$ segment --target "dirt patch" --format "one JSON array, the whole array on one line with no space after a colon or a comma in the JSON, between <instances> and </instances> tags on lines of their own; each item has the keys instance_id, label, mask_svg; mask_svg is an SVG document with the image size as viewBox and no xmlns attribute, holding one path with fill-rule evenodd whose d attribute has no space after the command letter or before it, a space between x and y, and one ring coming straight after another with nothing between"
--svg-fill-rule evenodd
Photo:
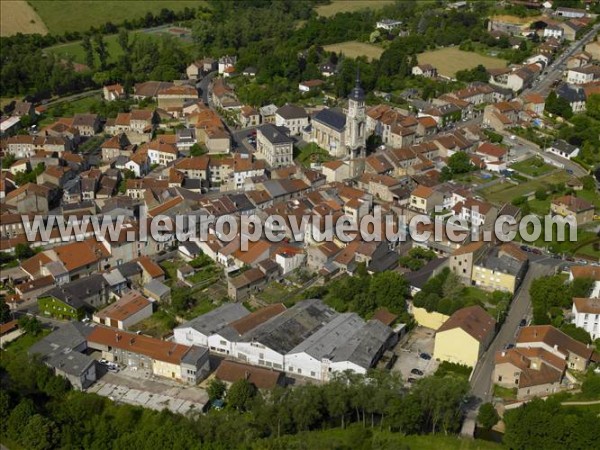
<instances>
[{"instance_id":1,"label":"dirt patch","mask_svg":"<svg viewBox=\"0 0 600 450\"><path fill-rule=\"evenodd\" d=\"M371 44L355 41L349 41L340 43L323 46L325 50L330 52L341 53L350 58L356 58L362 56L364 56L371 60L379 58L383 52L383 48Z\"/></svg>"},{"instance_id":2,"label":"dirt patch","mask_svg":"<svg viewBox=\"0 0 600 450\"><path fill-rule=\"evenodd\" d=\"M0 2L0 36L11 36L18 33L29 34L33 34L37 33L43 35L48 34L48 29L40 17L26 1L17 0L5 1Z\"/></svg>"}]
</instances>

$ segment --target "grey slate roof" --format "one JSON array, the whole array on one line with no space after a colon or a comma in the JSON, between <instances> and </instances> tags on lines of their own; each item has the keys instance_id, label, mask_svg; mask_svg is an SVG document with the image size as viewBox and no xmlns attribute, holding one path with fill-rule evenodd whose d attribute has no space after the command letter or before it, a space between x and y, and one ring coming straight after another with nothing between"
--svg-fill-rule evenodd
<instances>
[{"instance_id":1,"label":"grey slate roof","mask_svg":"<svg viewBox=\"0 0 600 450\"><path fill-rule=\"evenodd\" d=\"M313 121L315 121L323 124L340 132L343 132L346 124L346 116L340 111L336 109L331 109L327 108L320 111L313 116Z\"/></svg>"},{"instance_id":2,"label":"grey slate roof","mask_svg":"<svg viewBox=\"0 0 600 450\"><path fill-rule=\"evenodd\" d=\"M62 326L30 347L28 351L29 355L39 354L43 357L62 351L64 349L72 349L80 347L87 343L87 337L95 327L80 322L74 321L66 324Z\"/></svg>"},{"instance_id":3,"label":"grey slate roof","mask_svg":"<svg viewBox=\"0 0 600 450\"><path fill-rule=\"evenodd\" d=\"M310 299L296 304L281 314L273 318L254 329L245 335L242 340L246 342L251 342L256 341L281 354L285 354L293 349L310 336L336 317L339 314L319 299Z\"/></svg>"},{"instance_id":4,"label":"grey slate roof","mask_svg":"<svg viewBox=\"0 0 600 450\"><path fill-rule=\"evenodd\" d=\"M275 125L271 124L263 124L258 129L269 142L273 144L284 144L293 143L293 139L287 135L287 129L283 127L279 127Z\"/></svg>"},{"instance_id":5,"label":"grey slate roof","mask_svg":"<svg viewBox=\"0 0 600 450\"><path fill-rule=\"evenodd\" d=\"M276 114L287 120L292 119L307 118L308 116L305 109L301 107L291 104L287 104L277 109Z\"/></svg>"},{"instance_id":6,"label":"grey slate roof","mask_svg":"<svg viewBox=\"0 0 600 450\"><path fill-rule=\"evenodd\" d=\"M207 313L197 317L177 327L178 329L185 328L192 328L207 336L211 335L225 327L232 322L246 316L250 313L244 306L238 303L227 303Z\"/></svg>"},{"instance_id":7,"label":"grey slate roof","mask_svg":"<svg viewBox=\"0 0 600 450\"><path fill-rule=\"evenodd\" d=\"M144 285L144 289L145 289L154 294L158 297L161 297L169 292L170 292L170 288L163 283L158 280L154 279Z\"/></svg>"},{"instance_id":8,"label":"grey slate roof","mask_svg":"<svg viewBox=\"0 0 600 450\"><path fill-rule=\"evenodd\" d=\"M77 309L86 306L85 300L95 295L108 287L108 283L102 274L94 274L89 276L55 287L44 294L44 296L52 296L72 306Z\"/></svg>"},{"instance_id":9,"label":"grey slate roof","mask_svg":"<svg viewBox=\"0 0 600 450\"><path fill-rule=\"evenodd\" d=\"M59 353L50 355L45 362L47 364L64 373L78 377L84 374L91 365L95 364L95 360L89 356L75 351L65 350Z\"/></svg>"},{"instance_id":10,"label":"grey slate roof","mask_svg":"<svg viewBox=\"0 0 600 450\"><path fill-rule=\"evenodd\" d=\"M370 368L375 362L377 356L393 334L393 330L389 327L377 320L370 320L337 350L332 362L341 362L348 361L366 369Z\"/></svg>"},{"instance_id":11,"label":"grey slate roof","mask_svg":"<svg viewBox=\"0 0 600 450\"><path fill-rule=\"evenodd\" d=\"M200 346L194 345L185 353L181 360L181 363L196 366L198 361L203 358L210 352L207 347Z\"/></svg>"},{"instance_id":12,"label":"grey slate roof","mask_svg":"<svg viewBox=\"0 0 600 450\"><path fill-rule=\"evenodd\" d=\"M563 140L556 140L552 145L552 147L560 151L570 154L574 152L578 149L576 146L572 145L567 142Z\"/></svg>"}]
</instances>

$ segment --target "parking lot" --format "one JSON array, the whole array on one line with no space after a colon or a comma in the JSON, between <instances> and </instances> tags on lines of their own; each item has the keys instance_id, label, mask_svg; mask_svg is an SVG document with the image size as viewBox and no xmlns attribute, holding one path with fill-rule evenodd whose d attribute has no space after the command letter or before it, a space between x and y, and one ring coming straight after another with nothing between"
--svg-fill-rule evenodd
<instances>
[{"instance_id":1,"label":"parking lot","mask_svg":"<svg viewBox=\"0 0 600 450\"><path fill-rule=\"evenodd\" d=\"M136 371L126 367L117 373L107 372L86 391L106 397L114 401L141 406L159 411L165 409L182 414L201 411L204 406L208 401L208 395L205 390L198 387L187 385L166 379L155 377L145 371Z\"/></svg>"},{"instance_id":2,"label":"parking lot","mask_svg":"<svg viewBox=\"0 0 600 450\"><path fill-rule=\"evenodd\" d=\"M432 374L437 370L438 362L433 359L434 339L435 331L422 327L417 327L409 333L408 337L400 342L394 352L399 356L392 369L392 370L400 372L404 381L420 378ZM421 352L431 355L431 359L427 360L420 357ZM421 371L424 375L417 375L410 372L414 369Z\"/></svg>"}]
</instances>

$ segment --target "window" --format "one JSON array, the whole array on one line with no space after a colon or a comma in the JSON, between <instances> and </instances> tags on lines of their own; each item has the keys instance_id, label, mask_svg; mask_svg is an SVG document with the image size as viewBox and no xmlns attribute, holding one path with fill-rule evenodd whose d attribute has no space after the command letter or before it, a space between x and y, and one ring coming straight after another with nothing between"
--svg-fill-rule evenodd
<instances>
[{"instance_id":1,"label":"window","mask_svg":"<svg viewBox=\"0 0 600 450\"><path fill-rule=\"evenodd\" d=\"M299 367L299 369L297 369L297 373L300 374L302 373L302 371Z\"/></svg>"},{"instance_id":2,"label":"window","mask_svg":"<svg viewBox=\"0 0 600 450\"><path fill-rule=\"evenodd\" d=\"M316 375L314 371L311 371L310 373L312 377L315 377Z\"/></svg>"},{"instance_id":3,"label":"window","mask_svg":"<svg viewBox=\"0 0 600 450\"><path fill-rule=\"evenodd\" d=\"M498 377L498 382L501 382L502 381L502 377L500 374Z\"/></svg>"}]
</instances>

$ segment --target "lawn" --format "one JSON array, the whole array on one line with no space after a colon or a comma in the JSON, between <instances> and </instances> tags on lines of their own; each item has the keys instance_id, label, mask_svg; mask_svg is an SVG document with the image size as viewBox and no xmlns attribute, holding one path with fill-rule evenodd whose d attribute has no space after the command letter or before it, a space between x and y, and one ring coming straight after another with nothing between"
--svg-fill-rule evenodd
<instances>
[{"instance_id":1,"label":"lawn","mask_svg":"<svg viewBox=\"0 0 600 450\"><path fill-rule=\"evenodd\" d=\"M264 290L256 294L257 299L261 300L268 304L277 303L283 301L287 296L291 294L291 291L281 283L275 281L267 285Z\"/></svg>"},{"instance_id":2,"label":"lawn","mask_svg":"<svg viewBox=\"0 0 600 450\"><path fill-rule=\"evenodd\" d=\"M296 159L299 163L307 167L309 167L311 163L320 163L332 160L333 159L326 150L322 149L314 143L310 143L299 150Z\"/></svg>"},{"instance_id":3,"label":"lawn","mask_svg":"<svg viewBox=\"0 0 600 450\"><path fill-rule=\"evenodd\" d=\"M481 64L487 68L501 68L506 67L506 61L501 59L488 56L484 56L476 53L463 51L456 47L449 47L430 51L418 55L418 62L421 64L430 64L437 68L439 73L446 76L454 77L457 71L467 69L473 68Z\"/></svg>"},{"instance_id":4,"label":"lawn","mask_svg":"<svg viewBox=\"0 0 600 450\"><path fill-rule=\"evenodd\" d=\"M516 388L512 388L512 389L499 386L499 385L494 384L493 389L493 393L494 397L499 397L505 400L511 400L516 399L517 390Z\"/></svg>"},{"instance_id":5,"label":"lawn","mask_svg":"<svg viewBox=\"0 0 600 450\"><path fill-rule=\"evenodd\" d=\"M515 185L511 183L499 183L481 190L480 194L484 196L490 202L498 204L510 203L514 199L521 196L534 192L539 188L547 188L549 184L564 183L571 177L565 172L558 172Z\"/></svg>"},{"instance_id":6,"label":"lawn","mask_svg":"<svg viewBox=\"0 0 600 450\"><path fill-rule=\"evenodd\" d=\"M118 24L124 21L143 17L147 12L158 13L164 8L176 11L180 11L186 7L195 8L206 3L201 1L163 0L145 1L139 0L117 1L94 1L30 0L29 3L37 13L51 33L62 34L67 31L87 31L93 26L97 27L108 22Z\"/></svg>"},{"instance_id":7,"label":"lawn","mask_svg":"<svg viewBox=\"0 0 600 450\"><path fill-rule=\"evenodd\" d=\"M534 157L518 162L511 165L510 168L517 171L529 176L536 177L542 176L557 169L555 167L550 165L535 157Z\"/></svg>"},{"instance_id":8,"label":"lawn","mask_svg":"<svg viewBox=\"0 0 600 450\"><path fill-rule=\"evenodd\" d=\"M42 20L28 2L23 0L15 0L11 1L4 1L0 2L0 32L1 36L11 36L18 33L29 34L36 34L46 35L48 30Z\"/></svg>"},{"instance_id":9,"label":"lawn","mask_svg":"<svg viewBox=\"0 0 600 450\"><path fill-rule=\"evenodd\" d=\"M354 0L350 1L346 0L333 0L330 4L320 5L315 9L319 16L328 17L332 16L338 13L342 13L353 12L369 8L370 9L377 10L394 3L394 0L380 0L376 1L370 0Z\"/></svg>"},{"instance_id":10,"label":"lawn","mask_svg":"<svg viewBox=\"0 0 600 450\"><path fill-rule=\"evenodd\" d=\"M51 330L44 327L37 336L27 333L21 336L14 341L6 345L4 350L10 353L20 354L26 352L34 344L49 334L50 334Z\"/></svg>"},{"instance_id":11,"label":"lawn","mask_svg":"<svg viewBox=\"0 0 600 450\"><path fill-rule=\"evenodd\" d=\"M355 58L363 56L367 57L369 60L378 59L384 51L384 49L378 46L366 43L355 41L348 41L324 46L324 50L330 52L341 53L347 57L351 58Z\"/></svg>"}]
</instances>

